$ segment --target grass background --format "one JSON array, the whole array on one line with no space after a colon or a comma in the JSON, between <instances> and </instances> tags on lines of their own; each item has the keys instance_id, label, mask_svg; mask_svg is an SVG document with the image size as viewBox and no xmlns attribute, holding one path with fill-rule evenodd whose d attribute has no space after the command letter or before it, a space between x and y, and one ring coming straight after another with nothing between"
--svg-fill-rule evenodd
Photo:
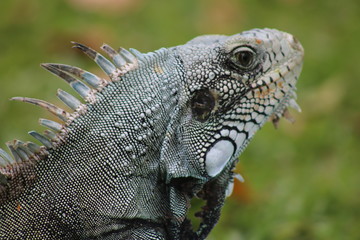
<instances>
[{"instance_id":1,"label":"grass background","mask_svg":"<svg viewBox=\"0 0 360 240\"><path fill-rule=\"evenodd\" d=\"M297 121L294 125L282 120L277 131L269 123L260 131L243 154L238 169L247 181L243 184L236 183L234 195L227 199L220 222L207 239L295 239L299 240L322 239L360 239L360 67L359 63L360 43L360 3L356 0L220 0L184 0L180 1L144 0L1 0L0 9L0 147L5 148L4 142L14 138L32 140L25 132L32 130L44 130L37 123L37 117L53 118L47 112L27 104L8 101L12 96L24 96L40 98L61 105L55 96L56 88L72 91L64 82L39 68L41 62L58 62L70 64L101 74L93 62L71 48L70 40L86 43L96 49L104 42L114 46L133 47L144 52L185 43L197 35L213 33L222 34L233 34L247 29L268 27L290 32L301 41L305 49L305 62L298 86L298 102L304 111L300 114L292 112Z\"/></svg>"}]
</instances>

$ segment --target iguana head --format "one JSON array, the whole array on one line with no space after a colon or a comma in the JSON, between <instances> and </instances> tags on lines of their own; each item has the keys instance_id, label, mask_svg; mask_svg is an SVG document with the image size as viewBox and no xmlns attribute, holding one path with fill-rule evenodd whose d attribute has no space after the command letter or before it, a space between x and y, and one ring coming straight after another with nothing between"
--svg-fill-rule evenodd
<instances>
[{"instance_id":1,"label":"iguana head","mask_svg":"<svg viewBox=\"0 0 360 240\"><path fill-rule=\"evenodd\" d=\"M275 123L284 113L289 105L300 110L295 101L295 86L301 70L304 51L300 43L290 34L270 29L260 30L256 29L231 36L208 35L196 38L184 45L176 48L184 67L185 82L180 99L182 106L181 118L178 130L184 148L186 161L191 161L191 165L203 176L213 177L219 174L226 166L233 165L237 158L244 149L257 130L271 117Z\"/></svg>"}]
</instances>

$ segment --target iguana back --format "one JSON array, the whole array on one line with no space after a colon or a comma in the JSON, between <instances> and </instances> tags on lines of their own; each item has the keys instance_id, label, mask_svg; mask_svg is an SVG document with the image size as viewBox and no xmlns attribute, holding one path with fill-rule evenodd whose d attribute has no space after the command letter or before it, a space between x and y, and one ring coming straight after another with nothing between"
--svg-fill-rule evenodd
<instances>
[{"instance_id":1,"label":"iguana back","mask_svg":"<svg viewBox=\"0 0 360 240\"><path fill-rule=\"evenodd\" d=\"M9 156L4 150L0 151L0 239L204 239L218 220L227 189L231 188L233 176L232 170L238 157L255 133L270 117L276 122L285 112L288 105L299 108L294 100L295 84L301 69L303 53L301 45L289 34L269 29L257 29L232 36L209 35L196 38L184 45L143 54L133 49L115 51L106 44L101 48L112 58L111 62L93 50L76 42L73 46L83 51L97 63L110 78L105 80L79 68L61 64L42 64L46 69L67 81L83 99L85 104L62 90L58 90L58 97L75 112L69 113L49 103L39 100L19 97L14 99L39 105L53 113L59 118L59 122L41 119L40 123L48 128L43 134L29 132L45 146L15 140L7 144L14 157ZM186 217L193 196L207 199L207 205L200 215L204 221L195 233Z\"/></svg>"}]
</instances>

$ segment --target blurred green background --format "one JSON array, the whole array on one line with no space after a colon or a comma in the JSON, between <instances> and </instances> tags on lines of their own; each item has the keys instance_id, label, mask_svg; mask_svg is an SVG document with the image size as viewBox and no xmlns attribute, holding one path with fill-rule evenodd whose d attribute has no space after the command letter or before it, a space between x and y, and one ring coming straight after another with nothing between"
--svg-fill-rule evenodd
<instances>
[{"instance_id":1,"label":"blurred green background","mask_svg":"<svg viewBox=\"0 0 360 240\"><path fill-rule=\"evenodd\" d=\"M185 0L179 1L151 0L0 0L0 147L5 148L5 142L14 138L33 140L25 133L30 130L44 130L36 123L39 117L53 118L47 112L27 104L8 101L9 97L18 96L36 97L61 105L55 96L56 89L60 88L72 92L66 83L38 67L41 62L58 62L76 65L99 74L101 73L92 61L71 48L70 40L86 43L97 50L104 41L113 46L133 47L144 52L185 43L197 35L213 33L220 34L232 34L253 28L275 28L292 33L300 40L305 49L305 62L298 86L298 102L304 111L300 114L292 112L297 121L293 124L282 120L277 131L269 122L257 135L243 154L238 169L247 181L243 184L236 183L234 195L227 199L220 222L207 239L295 239L299 240L322 239L360 239L360 60L360 4L358 0L276 0Z\"/></svg>"}]
</instances>

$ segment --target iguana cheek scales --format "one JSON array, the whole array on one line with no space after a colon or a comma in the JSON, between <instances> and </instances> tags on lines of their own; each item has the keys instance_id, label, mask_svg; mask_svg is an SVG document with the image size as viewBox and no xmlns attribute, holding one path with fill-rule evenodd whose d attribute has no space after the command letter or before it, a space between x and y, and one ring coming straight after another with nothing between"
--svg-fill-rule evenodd
<instances>
[{"instance_id":1,"label":"iguana cheek scales","mask_svg":"<svg viewBox=\"0 0 360 240\"><path fill-rule=\"evenodd\" d=\"M106 80L77 67L55 63L41 64L45 69L65 80L82 99L78 99L67 92L58 89L57 96L72 112L39 99L19 97L13 99L42 107L56 116L59 120L40 119L39 123L48 129L43 134L32 131L28 132L42 145L16 140L7 142L11 155L0 148L0 239L113 239L156 240L205 239L218 220L226 196L231 193L233 178L238 176L232 171L242 153L256 132L270 119L276 125L282 116L291 120L287 107L301 111L296 101L295 87L301 71L304 51L300 43L289 34L273 29L255 29L230 36L218 35L199 36L186 44L142 54L134 49L122 49L116 50L105 44L100 48L108 55L109 59L92 49L80 43L73 43L74 47L85 53L109 76ZM187 217L192 197L198 197L207 201L198 215L202 219L198 229L194 229Z\"/></svg>"},{"instance_id":2,"label":"iguana cheek scales","mask_svg":"<svg viewBox=\"0 0 360 240\"><path fill-rule=\"evenodd\" d=\"M210 149L207 153L205 157L205 165L206 171L209 175L213 177L220 173L233 155L235 150L234 144L228 140L223 140L223 139L216 142L215 143Z\"/></svg>"},{"instance_id":3,"label":"iguana cheek scales","mask_svg":"<svg viewBox=\"0 0 360 240\"><path fill-rule=\"evenodd\" d=\"M223 129L220 133L220 139L215 142L209 149L205 157L205 166L207 174L213 177L220 173L224 168L229 161L233 156L237 150L241 148L246 138L246 134L242 133L237 130L231 130Z\"/></svg>"}]
</instances>

